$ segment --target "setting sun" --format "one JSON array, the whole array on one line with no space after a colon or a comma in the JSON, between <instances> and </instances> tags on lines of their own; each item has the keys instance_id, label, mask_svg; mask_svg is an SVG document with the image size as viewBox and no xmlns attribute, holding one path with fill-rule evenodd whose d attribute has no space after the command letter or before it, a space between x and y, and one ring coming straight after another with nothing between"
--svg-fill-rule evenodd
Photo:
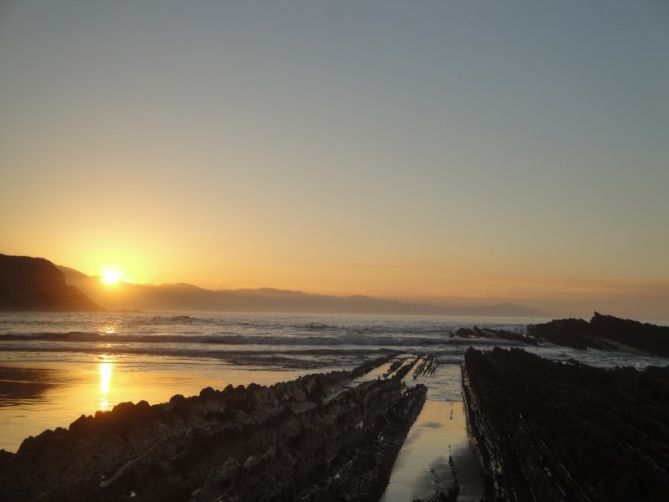
<instances>
[{"instance_id":1,"label":"setting sun","mask_svg":"<svg viewBox=\"0 0 669 502\"><path fill-rule=\"evenodd\" d=\"M106 285L112 285L116 284L121 280L122 276L120 270L116 268L112 267L104 268L101 275L102 282Z\"/></svg>"}]
</instances>

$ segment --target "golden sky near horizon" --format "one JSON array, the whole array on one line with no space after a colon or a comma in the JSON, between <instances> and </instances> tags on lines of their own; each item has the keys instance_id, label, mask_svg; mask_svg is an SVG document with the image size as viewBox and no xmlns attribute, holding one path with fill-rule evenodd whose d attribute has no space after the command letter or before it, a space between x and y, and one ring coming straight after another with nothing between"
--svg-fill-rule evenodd
<instances>
[{"instance_id":1,"label":"golden sky near horizon","mask_svg":"<svg viewBox=\"0 0 669 502\"><path fill-rule=\"evenodd\" d=\"M187 282L210 288L272 287L338 294L367 294L400 298L523 299L616 296L660 304L668 297L669 269L669 139L669 10L650 2L596 1L587 5L571 0L543 10L530 1L445 3L353 2L317 4L285 0L280 7L240 2L202 2L190 10L173 1L92 5L83 1L40 2L29 0L0 7L0 252L40 256L95 276L115 265L129 281L158 283Z\"/></svg>"}]
</instances>

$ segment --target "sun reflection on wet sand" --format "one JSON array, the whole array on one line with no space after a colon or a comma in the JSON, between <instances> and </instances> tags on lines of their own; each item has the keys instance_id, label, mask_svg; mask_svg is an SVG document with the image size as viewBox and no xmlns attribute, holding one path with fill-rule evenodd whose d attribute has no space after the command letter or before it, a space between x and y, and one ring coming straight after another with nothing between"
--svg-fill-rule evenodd
<instances>
[{"instance_id":1,"label":"sun reflection on wet sand","mask_svg":"<svg viewBox=\"0 0 669 502\"><path fill-rule=\"evenodd\" d=\"M198 394L202 388L209 386L222 390L226 385L247 385L252 382L264 385L270 385L279 381L291 380L305 374L307 370L284 370L243 367L215 364L174 364L178 361L163 358L130 360L105 353L102 348L95 357L73 362L25 363L12 365L13 368L49 371L41 376L39 381L50 385L38 399L28 397L14 400L11 406L4 405L0 399L0 447L15 452L23 440L30 435L34 436L49 428L66 427L79 416L94 414L97 410L108 411L121 402L145 400L152 404L166 402L175 394L189 396ZM29 379L23 374L22 379Z\"/></svg>"},{"instance_id":2,"label":"sun reflection on wet sand","mask_svg":"<svg viewBox=\"0 0 669 502\"><path fill-rule=\"evenodd\" d=\"M99 389L100 393L99 405L101 410L106 411L109 407L109 402L108 398L110 390L113 371L113 362L103 356L103 361L99 363L100 387Z\"/></svg>"}]
</instances>

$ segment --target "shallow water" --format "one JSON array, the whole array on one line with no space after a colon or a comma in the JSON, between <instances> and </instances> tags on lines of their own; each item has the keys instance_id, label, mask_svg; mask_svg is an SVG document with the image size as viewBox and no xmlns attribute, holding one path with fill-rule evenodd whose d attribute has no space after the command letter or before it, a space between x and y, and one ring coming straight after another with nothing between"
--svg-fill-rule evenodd
<instances>
[{"instance_id":1,"label":"shallow water","mask_svg":"<svg viewBox=\"0 0 669 502\"><path fill-rule=\"evenodd\" d=\"M23 439L31 435L36 435L46 429L67 426L82 414L91 414L98 410L107 411L120 402L145 400L152 404L168 401L175 394L194 395L207 386L221 389L228 385L245 385L253 382L263 385L296 378L308 371L246 366L242 367L219 362L158 359L146 356L140 359L105 355L80 357L76 363L53 360L21 361L3 361L0 372L0 448L15 452Z\"/></svg>"},{"instance_id":2,"label":"shallow water","mask_svg":"<svg viewBox=\"0 0 669 502\"><path fill-rule=\"evenodd\" d=\"M436 479L442 480L442 486L448 486L454 476L448 460L452 457L460 488L459 501L479 501L483 494L483 484L477 461L470 448L466 428L466 421L462 401L437 401L428 399L409 434L394 465L389 484L380 502L404 502L427 497L433 493Z\"/></svg>"},{"instance_id":3,"label":"shallow water","mask_svg":"<svg viewBox=\"0 0 669 502\"><path fill-rule=\"evenodd\" d=\"M404 380L410 385L418 383L428 386L427 401L411 429L404 443L393 468L388 486L380 502L396 502L427 498L433 493L438 481L440 486L447 488L453 480L456 472L460 488L459 501L479 500L483 494L483 483L477 460L469 445L465 413L463 408L461 382L461 366L453 364L439 365L434 373L416 378L409 376ZM449 456L452 457L455 474L449 463Z\"/></svg>"}]
</instances>

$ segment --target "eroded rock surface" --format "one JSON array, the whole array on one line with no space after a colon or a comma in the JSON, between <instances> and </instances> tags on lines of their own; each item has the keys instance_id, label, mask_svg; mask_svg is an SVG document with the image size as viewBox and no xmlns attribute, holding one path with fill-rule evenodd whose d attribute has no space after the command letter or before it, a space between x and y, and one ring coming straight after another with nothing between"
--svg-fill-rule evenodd
<instances>
[{"instance_id":1,"label":"eroded rock surface","mask_svg":"<svg viewBox=\"0 0 669 502\"><path fill-rule=\"evenodd\" d=\"M577 501L596 500L669 500L669 368L649 367L644 372L629 368L605 370L582 365L553 362L518 349L510 350L495 349L487 353L470 349L466 352L463 368L463 390L472 438L489 481L488 500L534 501L563 500Z\"/></svg>"},{"instance_id":2,"label":"eroded rock surface","mask_svg":"<svg viewBox=\"0 0 669 502\"><path fill-rule=\"evenodd\" d=\"M579 319L566 319L554 320L547 323L532 325L528 326L528 334L536 339L543 340L556 344L581 349L593 348L603 350L622 350L629 347L664 357L669 357L669 327L656 325L600 314L595 312L590 322Z\"/></svg>"},{"instance_id":3,"label":"eroded rock surface","mask_svg":"<svg viewBox=\"0 0 669 502\"><path fill-rule=\"evenodd\" d=\"M413 375L414 380L415 379L421 376L433 375L436 369L439 364L439 357L435 354L431 354L433 355L422 356L416 364Z\"/></svg>"},{"instance_id":4,"label":"eroded rock surface","mask_svg":"<svg viewBox=\"0 0 669 502\"><path fill-rule=\"evenodd\" d=\"M484 338L502 340L536 346L548 343L584 350L591 349L610 351L644 352L663 357L669 357L669 326L661 326L600 314L595 312L591 320L575 319L558 319L544 323L528 325L525 333L487 327L462 327L451 333L451 337L464 338Z\"/></svg>"},{"instance_id":5,"label":"eroded rock surface","mask_svg":"<svg viewBox=\"0 0 669 502\"><path fill-rule=\"evenodd\" d=\"M487 327L482 328L476 326L472 327L465 327L457 329L452 335L459 338L485 338L512 341L534 346L538 345L538 341L533 337L525 334L503 329L495 329Z\"/></svg>"},{"instance_id":6,"label":"eroded rock surface","mask_svg":"<svg viewBox=\"0 0 669 502\"><path fill-rule=\"evenodd\" d=\"M111 411L80 418L67 429L48 430L34 438L26 439L16 454L0 453L0 500L173 500L214 501L287 500L320 501L336 500L377 501L387 484L394 460L411 425L422 408L426 393L425 386L407 387L401 382L411 367L398 371L390 378L367 381L354 385L354 380L386 360L376 360L349 371L310 375L268 387L255 385L227 387L221 392L207 387L196 397L175 396L167 403L152 406L145 402L120 404Z\"/></svg>"}]
</instances>

